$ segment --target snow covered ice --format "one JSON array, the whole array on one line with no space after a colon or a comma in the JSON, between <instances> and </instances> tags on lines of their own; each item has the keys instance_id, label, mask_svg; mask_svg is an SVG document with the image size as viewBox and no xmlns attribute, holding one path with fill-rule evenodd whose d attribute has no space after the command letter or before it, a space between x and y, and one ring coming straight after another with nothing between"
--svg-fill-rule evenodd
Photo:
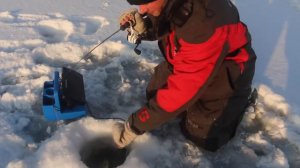
<instances>
[{"instance_id":1,"label":"snow covered ice","mask_svg":"<svg viewBox=\"0 0 300 168\"><path fill-rule=\"evenodd\" d=\"M61 0L56 2L49 0L0 0L0 141L0 168L51 168L55 167L76 168L83 168L88 166L82 161L82 150L86 147L91 148L95 140L109 146L112 142L108 140L111 136L111 128L116 119L106 120L98 120L90 117L86 117L68 124L47 122L42 115L42 105L41 98L43 83L52 79L54 71L78 61L93 47L118 29L118 18L121 11L130 8L126 1L109 0ZM300 107L299 88L300 82L298 69L300 61L299 53L300 27L300 0L283 1L279 0L263 0L239 1L233 0L239 9L242 20L246 22L252 34L254 48L258 56L256 74L254 82L259 94L258 103L255 108L249 108L233 140L216 153L207 152L200 150L181 135L176 120L166 124L161 128L145 134L137 138L128 151L126 159L119 167L126 168L178 167L225 168L251 168L255 167L264 168L300 168ZM127 43L125 33L118 33L94 51L92 57L87 60L83 60L75 67L84 77L86 97L90 107L97 117L126 119L128 115L138 109L145 101L145 89L154 67L162 60L155 42L143 42L139 47L142 51L140 57L133 52L134 46Z\"/></svg>"}]
</instances>

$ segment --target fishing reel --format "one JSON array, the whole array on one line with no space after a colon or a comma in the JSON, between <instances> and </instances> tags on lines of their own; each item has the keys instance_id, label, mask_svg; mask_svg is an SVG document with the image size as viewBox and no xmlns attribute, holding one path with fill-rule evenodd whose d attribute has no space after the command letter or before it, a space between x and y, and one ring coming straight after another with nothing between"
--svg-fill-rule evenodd
<instances>
[{"instance_id":1,"label":"fishing reel","mask_svg":"<svg viewBox=\"0 0 300 168\"><path fill-rule=\"evenodd\" d=\"M135 30L133 26L135 24L130 21L127 22L123 25L120 26L120 30L124 31L125 30L127 29L128 31L127 39L129 43L136 44L135 49L134 47L134 52L138 55L142 54L141 53L141 50L138 49L138 47L141 43L142 36L139 32ZM143 15L142 17L144 17Z\"/></svg>"},{"instance_id":2,"label":"fishing reel","mask_svg":"<svg viewBox=\"0 0 300 168\"><path fill-rule=\"evenodd\" d=\"M135 49L134 47L134 52L138 55L142 54L141 53L141 49L140 51L137 47L141 44L141 37L137 37L134 42L135 45L136 43ZM139 36L139 35L138 34L138 36Z\"/></svg>"}]
</instances>

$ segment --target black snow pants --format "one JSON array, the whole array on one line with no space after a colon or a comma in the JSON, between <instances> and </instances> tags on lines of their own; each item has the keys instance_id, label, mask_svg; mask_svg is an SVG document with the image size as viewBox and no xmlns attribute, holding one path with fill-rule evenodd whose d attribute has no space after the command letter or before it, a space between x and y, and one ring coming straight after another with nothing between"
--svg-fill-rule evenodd
<instances>
[{"instance_id":1,"label":"black snow pants","mask_svg":"<svg viewBox=\"0 0 300 168\"><path fill-rule=\"evenodd\" d=\"M204 94L193 104L192 104L178 116L182 116L182 120L181 124L182 132L185 136L187 138L200 147L210 151L215 151L225 144L235 135L236 129L240 122L244 114L248 102L248 98L251 93L251 86L254 73L256 56L250 45L247 49L251 58L244 65L244 70L241 74L240 66L233 61L227 60L223 62L217 73L212 81L205 90ZM156 67L153 75L147 88L147 95L148 99L154 96L157 90L166 86L167 78L172 72L172 67L165 61Z\"/></svg>"}]
</instances>

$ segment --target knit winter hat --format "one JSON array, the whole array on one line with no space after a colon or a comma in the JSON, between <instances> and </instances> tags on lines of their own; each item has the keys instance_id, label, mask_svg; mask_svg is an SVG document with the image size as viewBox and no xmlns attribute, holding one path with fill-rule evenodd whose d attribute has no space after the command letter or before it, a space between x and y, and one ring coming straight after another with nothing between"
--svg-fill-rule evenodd
<instances>
[{"instance_id":1,"label":"knit winter hat","mask_svg":"<svg viewBox=\"0 0 300 168\"><path fill-rule=\"evenodd\" d=\"M145 4L156 0L127 0L129 4L134 5L140 5Z\"/></svg>"}]
</instances>

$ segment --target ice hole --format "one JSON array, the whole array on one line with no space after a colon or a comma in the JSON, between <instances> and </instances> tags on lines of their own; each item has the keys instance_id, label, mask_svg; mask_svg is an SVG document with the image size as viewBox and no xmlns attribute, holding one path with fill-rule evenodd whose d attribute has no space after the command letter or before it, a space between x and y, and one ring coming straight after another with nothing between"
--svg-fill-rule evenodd
<instances>
[{"instance_id":1,"label":"ice hole","mask_svg":"<svg viewBox=\"0 0 300 168\"><path fill-rule=\"evenodd\" d=\"M111 138L107 137L102 137L86 142L88 143L84 144L80 151L81 160L85 163L87 167L92 168L114 168L123 164L126 159L127 155L129 152L129 150L125 148L123 149L119 149L115 147Z\"/></svg>"}]
</instances>

